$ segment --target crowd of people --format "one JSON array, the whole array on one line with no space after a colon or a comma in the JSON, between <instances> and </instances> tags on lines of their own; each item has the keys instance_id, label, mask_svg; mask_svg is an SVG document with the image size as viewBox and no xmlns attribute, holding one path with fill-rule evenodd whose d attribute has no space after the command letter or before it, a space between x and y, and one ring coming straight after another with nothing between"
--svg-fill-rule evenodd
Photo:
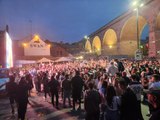
<instances>
[{"instance_id":1,"label":"crowd of people","mask_svg":"<svg viewBox=\"0 0 160 120\"><path fill-rule=\"evenodd\" d=\"M116 59L109 61L105 59L100 59L98 60L89 60L69 62L65 63L53 64L41 64L37 67L32 66L30 69L22 69L17 71L10 76L10 81L6 85L6 90L7 90L13 114L15 113L14 107L13 103L17 103L18 111L18 119L25 120L25 114L27 110L28 98L31 94L33 88L34 86L38 94L44 91L44 97L46 100L49 96L51 99L52 107L56 107L56 109L60 109L59 104L59 95L63 100L63 108L70 107L73 111L81 109L82 98L84 102L85 118L87 120L143 120L141 108L141 102L145 102L148 103L150 120L160 120L160 64L158 61L154 60L133 61L125 59L121 60ZM69 104L65 103L67 98L68 103ZM143 95L143 99L141 99Z\"/></svg>"}]
</instances>

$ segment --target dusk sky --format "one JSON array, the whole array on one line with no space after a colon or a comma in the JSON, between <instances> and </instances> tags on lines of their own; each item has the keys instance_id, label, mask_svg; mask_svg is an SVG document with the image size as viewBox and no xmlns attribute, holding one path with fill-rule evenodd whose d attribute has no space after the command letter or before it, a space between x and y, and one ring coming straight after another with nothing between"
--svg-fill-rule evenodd
<instances>
[{"instance_id":1,"label":"dusk sky","mask_svg":"<svg viewBox=\"0 0 160 120\"><path fill-rule=\"evenodd\" d=\"M60 41L72 43L73 42L79 41L85 36L83 35L88 35L95 31L112 20L113 19L129 9L131 0L0 0L0 30L4 30L6 25L9 25L9 31L12 39L16 40L20 40L25 38L33 33L34 34L39 34L42 39L47 39L53 41Z\"/></svg>"}]
</instances>

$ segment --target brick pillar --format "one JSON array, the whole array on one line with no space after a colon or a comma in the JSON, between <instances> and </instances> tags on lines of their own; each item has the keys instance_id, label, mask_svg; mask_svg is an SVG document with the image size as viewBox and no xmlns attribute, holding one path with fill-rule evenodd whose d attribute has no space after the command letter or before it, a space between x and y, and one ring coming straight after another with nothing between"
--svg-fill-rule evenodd
<instances>
[{"instance_id":1,"label":"brick pillar","mask_svg":"<svg viewBox=\"0 0 160 120\"><path fill-rule=\"evenodd\" d=\"M156 57L160 58L160 30L157 30L155 33L155 39L156 53Z\"/></svg>"},{"instance_id":2,"label":"brick pillar","mask_svg":"<svg viewBox=\"0 0 160 120\"><path fill-rule=\"evenodd\" d=\"M149 49L148 53L149 51L148 56L151 57L156 57L156 43L155 45L156 42L155 31L153 31L149 33Z\"/></svg>"},{"instance_id":3,"label":"brick pillar","mask_svg":"<svg viewBox=\"0 0 160 120\"><path fill-rule=\"evenodd\" d=\"M149 35L149 57L160 57L160 31L152 31L154 32L150 32Z\"/></svg>"}]
</instances>

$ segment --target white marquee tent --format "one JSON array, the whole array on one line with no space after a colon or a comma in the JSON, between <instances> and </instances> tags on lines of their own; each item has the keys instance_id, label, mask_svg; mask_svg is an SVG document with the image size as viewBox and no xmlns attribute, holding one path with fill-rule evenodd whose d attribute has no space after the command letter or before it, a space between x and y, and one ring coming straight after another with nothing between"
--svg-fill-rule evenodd
<instances>
[{"instance_id":1,"label":"white marquee tent","mask_svg":"<svg viewBox=\"0 0 160 120\"><path fill-rule=\"evenodd\" d=\"M51 60L44 57L43 58L37 61L37 63L41 63L48 62L55 62Z\"/></svg>"},{"instance_id":2,"label":"white marquee tent","mask_svg":"<svg viewBox=\"0 0 160 120\"><path fill-rule=\"evenodd\" d=\"M62 57L55 61L56 62L69 62L73 60L67 57Z\"/></svg>"}]
</instances>

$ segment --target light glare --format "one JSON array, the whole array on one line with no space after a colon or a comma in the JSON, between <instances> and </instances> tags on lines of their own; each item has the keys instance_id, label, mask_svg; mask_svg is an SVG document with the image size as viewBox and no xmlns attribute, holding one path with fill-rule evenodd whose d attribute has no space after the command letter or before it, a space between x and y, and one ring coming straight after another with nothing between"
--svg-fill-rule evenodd
<instances>
[{"instance_id":1,"label":"light glare","mask_svg":"<svg viewBox=\"0 0 160 120\"><path fill-rule=\"evenodd\" d=\"M8 33L6 31L6 68L14 67L13 66L13 60L12 47L12 41Z\"/></svg>"},{"instance_id":2,"label":"light glare","mask_svg":"<svg viewBox=\"0 0 160 120\"><path fill-rule=\"evenodd\" d=\"M109 44L109 48L112 48L114 46L110 45Z\"/></svg>"},{"instance_id":3,"label":"light glare","mask_svg":"<svg viewBox=\"0 0 160 120\"><path fill-rule=\"evenodd\" d=\"M137 3L139 2L135 1L134 1L132 5L135 6L137 6Z\"/></svg>"},{"instance_id":4,"label":"light glare","mask_svg":"<svg viewBox=\"0 0 160 120\"><path fill-rule=\"evenodd\" d=\"M141 2L140 7L143 7L145 5L142 3Z\"/></svg>"}]
</instances>

